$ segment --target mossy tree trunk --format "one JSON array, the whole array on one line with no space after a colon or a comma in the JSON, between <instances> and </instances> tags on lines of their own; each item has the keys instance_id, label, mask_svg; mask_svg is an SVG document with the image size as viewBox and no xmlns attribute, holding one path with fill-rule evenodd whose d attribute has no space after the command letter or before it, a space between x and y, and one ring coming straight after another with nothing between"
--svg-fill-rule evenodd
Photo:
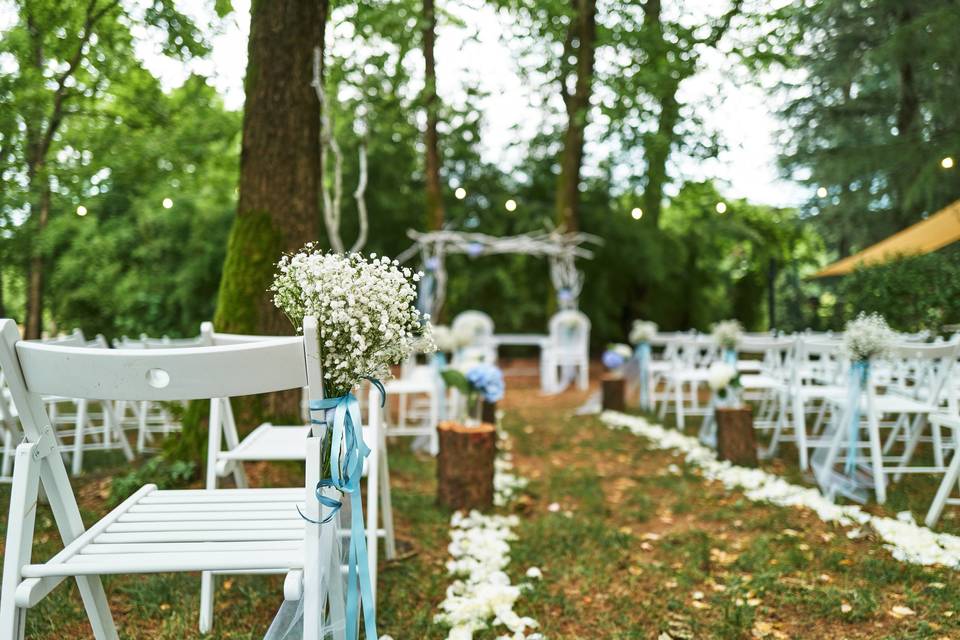
<instances>
[{"instance_id":1,"label":"mossy tree trunk","mask_svg":"<svg viewBox=\"0 0 960 640\"><path fill-rule=\"evenodd\" d=\"M426 126L424 139L425 147L425 181L428 216L428 230L439 230L443 227L445 216L440 175L440 158L438 136L438 98L436 88L435 48L436 30L435 0L423 0L423 52L425 64L425 77L424 100L426 112Z\"/></svg>"},{"instance_id":2,"label":"mossy tree trunk","mask_svg":"<svg viewBox=\"0 0 960 640\"><path fill-rule=\"evenodd\" d=\"M298 0L256 0L252 3L243 127L238 210L229 239L214 321L219 331L255 334L293 334L294 328L274 306L268 291L277 261L283 252L293 251L319 238L321 161L319 102L311 85L314 48L324 44L324 29L330 2L305 2ZM292 393L271 396L260 408L264 418L290 418L298 415L298 394Z\"/></svg>"},{"instance_id":3,"label":"mossy tree trunk","mask_svg":"<svg viewBox=\"0 0 960 640\"><path fill-rule=\"evenodd\" d=\"M568 231L577 231L579 227L580 181L584 152L584 135L589 113L593 79L596 42L596 0L572 0L573 13L564 44L562 71L559 78L561 92L567 117L567 125L560 162L560 173L557 184L556 205L556 220Z\"/></svg>"}]
</instances>

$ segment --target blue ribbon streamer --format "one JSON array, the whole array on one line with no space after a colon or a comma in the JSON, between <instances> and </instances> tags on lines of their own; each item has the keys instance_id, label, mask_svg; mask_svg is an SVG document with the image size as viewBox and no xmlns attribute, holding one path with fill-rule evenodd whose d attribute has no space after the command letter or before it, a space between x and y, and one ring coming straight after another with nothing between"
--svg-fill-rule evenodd
<instances>
[{"instance_id":1,"label":"blue ribbon streamer","mask_svg":"<svg viewBox=\"0 0 960 640\"><path fill-rule=\"evenodd\" d=\"M376 630L376 616L366 543L360 484L364 459L372 452L362 438L362 422L357 399L351 392L342 396L309 402L310 411L324 411L325 417L333 410L332 424L325 420L311 419L311 424L327 426L331 440L330 455L330 477L321 479L316 486L315 495L320 504L331 509L331 513L320 522L303 517L316 524L324 524L330 522L342 507L342 502L323 495L323 489L332 488L351 496L351 528L348 564L348 586L346 608L346 640L357 640L359 632L359 611L362 604L365 634L367 638L378 638ZM380 381L367 378L381 393L381 407L385 405L385 389Z\"/></svg>"},{"instance_id":2,"label":"blue ribbon streamer","mask_svg":"<svg viewBox=\"0 0 960 640\"><path fill-rule=\"evenodd\" d=\"M649 388L649 368L651 357L651 346L648 341L643 341L636 346L635 355L637 359L639 372L640 394L640 408L648 411L651 407Z\"/></svg>"},{"instance_id":3,"label":"blue ribbon streamer","mask_svg":"<svg viewBox=\"0 0 960 640\"><path fill-rule=\"evenodd\" d=\"M736 368L737 364L737 353L735 349L731 348L725 348L723 351L723 361L727 364Z\"/></svg>"},{"instance_id":4,"label":"blue ribbon streamer","mask_svg":"<svg viewBox=\"0 0 960 640\"><path fill-rule=\"evenodd\" d=\"M845 473L852 477L855 472L857 465L859 435L861 412L860 408L862 392L865 390L869 376L869 360L861 360L852 363L849 375L848 394L848 403L851 413L851 418L848 425L848 449L845 467Z\"/></svg>"}]
</instances>

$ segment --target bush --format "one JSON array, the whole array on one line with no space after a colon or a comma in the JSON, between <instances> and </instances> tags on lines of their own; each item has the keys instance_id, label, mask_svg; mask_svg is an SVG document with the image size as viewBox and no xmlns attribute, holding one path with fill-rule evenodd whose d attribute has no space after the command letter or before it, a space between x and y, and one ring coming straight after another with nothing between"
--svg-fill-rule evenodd
<instances>
[{"instance_id":1,"label":"bush","mask_svg":"<svg viewBox=\"0 0 960 640\"><path fill-rule=\"evenodd\" d=\"M838 284L838 295L846 319L852 318L862 311L881 313L895 330L912 332L926 329L935 332L941 331L943 325L960 322L960 252L949 250L919 256L903 257L881 265L857 269Z\"/></svg>"}]
</instances>

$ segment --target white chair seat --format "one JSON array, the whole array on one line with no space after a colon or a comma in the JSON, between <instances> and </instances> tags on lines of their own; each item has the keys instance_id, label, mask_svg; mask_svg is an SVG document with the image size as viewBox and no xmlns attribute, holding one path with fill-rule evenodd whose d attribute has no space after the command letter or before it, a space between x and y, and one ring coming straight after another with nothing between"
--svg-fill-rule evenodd
<instances>
[{"instance_id":1,"label":"white chair seat","mask_svg":"<svg viewBox=\"0 0 960 640\"><path fill-rule=\"evenodd\" d=\"M754 359L752 360L744 360L742 359L737 361L737 370L740 372L755 372L757 373L761 371L763 367L762 361Z\"/></svg>"},{"instance_id":2,"label":"white chair seat","mask_svg":"<svg viewBox=\"0 0 960 640\"><path fill-rule=\"evenodd\" d=\"M17 588L17 601L23 606L35 601L54 587L61 577L84 575L197 571L256 571L301 569L303 565L304 521L297 509L304 509L304 489L202 490L160 491L153 485L145 485L46 563L24 565L21 574L25 579ZM44 584L44 578L54 580Z\"/></svg>"},{"instance_id":3,"label":"white chair seat","mask_svg":"<svg viewBox=\"0 0 960 640\"><path fill-rule=\"evenodd\" d=\"M764 374L748 374L740 376L741 385L746 389L782 390L787 386L781 381L771 376Z\"/></svg>"},{"instance_id":4,"label":"white chair seat","mask_svg":"<svg viewBox=\"0 0 960 640\"><path fill-rule=\"evenodd\" d=\"M878 414L929 414L936 413L939 409L927 403L904 397L892 395L877 395L874 399L874 406ZM846 391L843 396L831 398L828 400L842 408L847 405ZM861 411L867 411L867 401L866 394L861 394L860 405Z\"/></svg>"},{"instance_id":5,"label":"white chair seat","mask_svg":"<svg viewBox=\"0 0 960 640\"><path fill-rule=\"evenodd\" d=\"M281 426L265 423L259 426L241 441L237 448L217 454L220 460L246 461L304 461L304 443L310 431L310 426ZM365 442L370 443L375 436L371 427L364 425L362 429L362 435ZM365 458L361 475L366 476L368 472L369 458Z\"/></svg>"}]
</instances>

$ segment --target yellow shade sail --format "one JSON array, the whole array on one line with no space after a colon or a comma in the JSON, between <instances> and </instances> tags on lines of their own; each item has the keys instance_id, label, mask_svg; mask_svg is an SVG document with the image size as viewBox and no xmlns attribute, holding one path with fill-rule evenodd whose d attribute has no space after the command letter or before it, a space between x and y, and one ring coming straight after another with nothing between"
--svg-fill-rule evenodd
<instances>
[{"instance_id":1,"label":"yellow shade sail","mask_svg":"<svg viewBox=\"0 0 960 640\"><path fill-rule=\"evenodd\" d=\"M815 278L844 275L861 266L876 265L903 256L929 253L954 242L960 239L960 199L932 216L905 229L853 255L829 265L814 275Z\"/></svg>"}]
</instances>

